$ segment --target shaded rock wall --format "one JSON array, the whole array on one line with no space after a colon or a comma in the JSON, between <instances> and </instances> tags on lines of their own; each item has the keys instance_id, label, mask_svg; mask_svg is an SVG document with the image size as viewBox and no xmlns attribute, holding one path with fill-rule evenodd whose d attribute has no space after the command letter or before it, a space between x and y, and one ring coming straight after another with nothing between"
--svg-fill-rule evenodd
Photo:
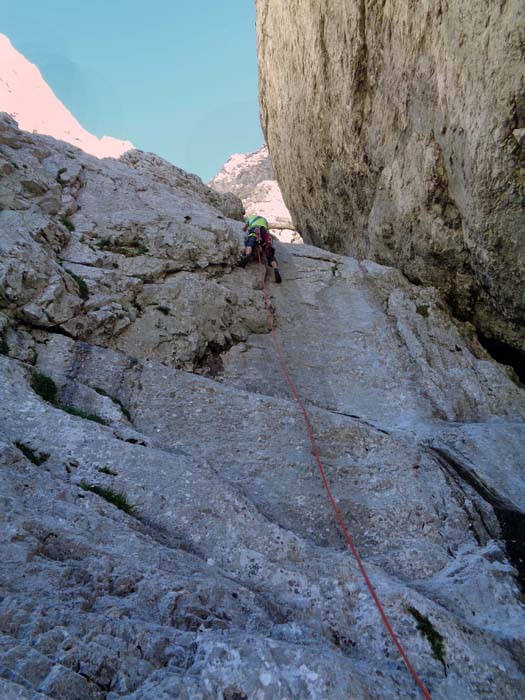
<instances>
[{"instance_id":1,"label":"shaded rock wall","mask_svg":"<svg viewBox=\"0 0 525 700\"><path fill-rule=\"evenodd\" d=\"M327 248L399 267L412 281L438 286L459 317L472 319L483 335L525 351L525 169L525 89L523 67L525 39L525 8L520 0L501 2L410 2L406 0L362 1L256 0L262 124L284 198L304 239Z\"/></svg>"}]
</instances>

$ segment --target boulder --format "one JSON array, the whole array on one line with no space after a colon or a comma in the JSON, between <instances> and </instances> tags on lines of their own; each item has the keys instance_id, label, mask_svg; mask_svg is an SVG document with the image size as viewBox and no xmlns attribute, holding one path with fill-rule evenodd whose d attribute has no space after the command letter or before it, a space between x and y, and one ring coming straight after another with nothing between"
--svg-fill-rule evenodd
<instances>
[{"instance_id":1,"label":"boulder","mask_svg":"<svg viewBox=\"0 0 525 700\"><path fill-rule=\"evenodd\" d=\"M261 120L279 184L296 225L306 241L339 252L397 267L414 283L438 287L458 318L473 321L487 347L518 366L525 364L525 272L524 157L525 97L523 81L523 37L525 19L521 0L499 3L413 3L406 0L375 2L256 0Z\"/></svg>"}]
</instances>

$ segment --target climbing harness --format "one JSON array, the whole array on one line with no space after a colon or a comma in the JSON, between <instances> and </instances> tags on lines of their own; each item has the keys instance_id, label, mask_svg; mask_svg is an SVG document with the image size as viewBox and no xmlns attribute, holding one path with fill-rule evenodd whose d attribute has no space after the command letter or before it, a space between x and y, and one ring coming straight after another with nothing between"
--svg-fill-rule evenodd
<instances>
[{"instance_id":1,"label":"climbing harness","mask_svg":"<svg viewBox=\"0 0 525 700\"><path fill-rule=\"evenodd\" d=\"M258 249L259 264L261 269L260 284L263 292L269 328L277 355L283 372L293 396L299 407L303 416L313 452L317 463L322 482L338 523L342 531L346 541L356 561L360 571L387 630L408 669L421 692L425 700L432 700L430 693L422 682L404 650L393 629L373 586L346 526L344 520L333 496L326 477L308 414L306 408L295 387L289 373L277 336L274 326L274 318L267 292L265 267L262 261L260 249Z\"/></svg>"}]
</instances>

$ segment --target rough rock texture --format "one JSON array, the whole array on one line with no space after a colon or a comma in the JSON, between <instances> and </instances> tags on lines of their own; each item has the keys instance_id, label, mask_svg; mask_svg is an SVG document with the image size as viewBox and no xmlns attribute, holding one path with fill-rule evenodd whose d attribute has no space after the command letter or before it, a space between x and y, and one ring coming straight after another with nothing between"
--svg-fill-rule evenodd
<instances>
[{"instance_id":1,"label":"rough rock texture","mask_svg":"<svg viewBox=\"0 0 525 700\"><path fill-rule=\"evenodd\" d=\"M263 145L257 151L247 154L235 154L230 157L220 171L208 184L216 190L224 192L232 192L243 200L250 198L253 191L261 181L275 181L273 169L267 146Z\"/></svg>"},{"instance_id":2,"label":"rough rock texture","mask_svg":"<svg viewBox=\"0 0 525 700\"><path fill-rule=\"evenodd\" d=\"M414 282L438 286L460 319L470 319L493 346L503 343L520 352L515 363L525 365L525 90L523 64L525 28L525 8L521 0L461 3L447 2L372 1L256 0L262 122L278 180L293 219L306 241L340 252L398 267Z\"/></svg>"},{"instance_id":3,"label":"rough rock texture","mask_svg":"<svg viewBox=\"0 0 525 700\"><path fill-rule=\"evenodd\" d=\"M16 50L5 35L0 34L0 112L6 112L16 119L22 129L37 133L49 135L67 142L97 157L117 157L134 148L133 143L106 136L99 138L85 130L70 112L59 100L45 81L37 67Z\"/></svg>"},{"instance_id":4,"label":"rough rock texture","mask_svg":"<svg viewBox=\"0 0 525 700\"><path fill-rule=\"evenodd\" d=\"M240 225L208 202L199 184L153 156L135 154L121 161L97 161L50 139L27 135L5 118L0 123L2 185L0 221L0 529L0 697L29 700L324 700L415 699L421 696L388 637L336 525L320 483L301 416L282 379L267 330L256 267L232 267L241 243ZM525 614L515 566L520 566L519 533L524 521L525 394L510 371L489 359L469 325L453 322L436 289L413 286L395 269L302 246L278 246L284 285L268 285L278 330L293 379L309 407L330 485L396 631L435 700L520 700L525 694ZM117 508L109 490L127 498L131 513ZM444 638L442 654L431 649L438 633ZM413 612L430 625L423 634Z\"/></svg>"},{"instance_id":5,"label":"rough rock texture","mask_svg":"<svg viewBox=\"0 0 525 700\"><path fill-rule=\"evenodd\" d=\"M274 178L272 165L267 146L263 145L260 149L253 153L247 154L235 154L231 156L218 174L208 183L213 189L223 193L231 192L241 198L247 214L260 214L268 220L272 234L279 240L285 242L302 243L302 238L295 229L289 211L284 203L278 183Z\"/></svg>"},{"instance_id":6,"label":"rough rock texture","mask_svg":"<svg viewBox=\"0 0 525 700\"><path fill-rule=\"evenodd\" d=\"M234 264L238 254L239 223L225 217L242 215L242 204L235 196L218 194L193 177L156 156L133 151L120 161L99 162L96 158L62 147L52 139L33 139L16 129L16 124L5 117L0 123L1 165L4 175L0 188L1 253L0 278L4 306L26 322L43 329L51 328L74 337L126 350L133 346L135 356L155 357L170 364L191 368L203 358L210 347L224 347L246 336L248 331L263 328L266 320L260 303L256 315L250 310L234 314L233 309L247 308L245 295L216 279L214 266ZM185 272L196 269L203 273L188 280ZM46 242L56 255L52 256L41 244ZM200 316L202 323L195 325L194 317Z\"/></svg>"}]
</instances>

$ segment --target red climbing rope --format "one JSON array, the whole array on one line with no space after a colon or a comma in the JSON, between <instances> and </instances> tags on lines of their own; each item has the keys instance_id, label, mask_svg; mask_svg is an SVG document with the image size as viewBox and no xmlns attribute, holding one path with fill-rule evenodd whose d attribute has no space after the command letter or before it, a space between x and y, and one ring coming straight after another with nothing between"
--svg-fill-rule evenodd
<instances>
[{"instance_id":1,"label":"red climbing rope","mask_svg":"<svg viewBox=\"0 0 525 700\"><path fill-rule=\"evenodd\" d=\"M395 633L388 619L381 603L367 573L351 537L345 525L343 518L330 489L322 464L310 421L305 406L298 393L289 374L285 360L280 347L274 325L274 320L266 287L266 270L261 258L260 246L257 246L261 273L261 287L263 291L269 327L277 354L284 374L294 398L302 412L313 451L324 487L331 504L340 527L355 559L384 624L406 665L413 677L425 700L432 700L431 695L417 674Z\"/></svg>"}]
</instances>

